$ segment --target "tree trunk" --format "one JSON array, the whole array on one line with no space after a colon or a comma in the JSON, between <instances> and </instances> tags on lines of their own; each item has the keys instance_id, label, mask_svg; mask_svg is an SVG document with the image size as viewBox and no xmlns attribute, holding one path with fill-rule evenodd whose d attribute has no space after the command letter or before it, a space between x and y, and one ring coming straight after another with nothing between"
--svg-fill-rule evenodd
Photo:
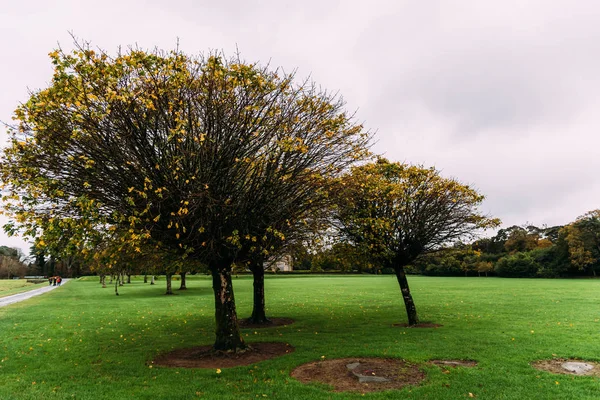
<instances>
[{"instance_id":1,"label":"tree trunk","mask_svg":"<svg viewBox=\"0 0 600 400\"><path fill-rule=\"evenodd\" d=\"M144 272L144 283L147 283L148 282L147 273L148 272Z\"/></svg>"},{"instance_id":2,"label":"tree trunk","mask_svg":"<svg viewBox=\"0 0 600 400\"><path fill-rule=\"evenodd\" d=\"M124 275L123 273L119 273L117 277L117 281L119 282L119 286L123 286L124 282Z\"/></svg>"},{"instance_id":3,"label":"tree trunk","mask_svg":"<svg viewBox=\"0 0 600 400\"><path fill-rule=\"evenodd\" d=\"M101 278L102 288L106 288L107 287L106 284L106 275L102 275Z\"/></svg>"},{"instance_id":4,"label":"tree trunk","mask_svg":"<svg viewBox=\"0 0 600 400\"><path fill-rule=\"evenodd\" d=\"M130 284L131 284L131 275L129 272L127 275L127 283Z\"/></svg>"},{"instance_id":5,"label":"tree trunk","mask_svg":"<svg viewBox=\"0 0 600 400\"><path fill-rule=\"evenodd\" d=\"M252 266L251 268L253 275L253 310L250 318L249 319L252 323L261 324L269 324L271 321L267 319L265 309L264 280L264 270L262 262Z\"/></svg>"},{"instance_id":6,"label":"tree trunk","mask_svg":"<svg viewBox=\"0 0 600 400\"><path fill-rule=\"evenodd\" d=\"M119 295L118 290L119 283L119 279L116 279L115 282L115 294L118 296Z\"/></svg>"},{"instance_id":7,"label":"tree trunk","mask_svg":"<svg viewBox=\"0 0 600 400\"><path fill-rule=\"evenodd\" d=\"M149 284L154 285L155 283L155 277L153 274L151 277L151 283Z\"/></svg>"},{"instance_id":8,"label":"tree trunk","mask_svg":"<svg viewBox=\"0 0 600 400\"><path fill-rule=\"evenodd\" d=\"M230 351L235 352L246 348L246 346L240 332L238 324L232 283L230 265L224 268L219 268L212 271L214 297L215 299L216 339L214 345L214 350L221 351Z\"/></svg>"},{"instance_id":9,"label":"tree trunk","mask_svg":"<svg viewBox=\"0 0 600 400\"><path fill-rule=\"evenodd\" d=\"M169 273L167 273L166 276L166 295L173 295L172 286L171 279L172 281L172 275Z\"/></svg>"},{"instance_id":10,"label":"tree trunk","mask_svg":"<svg viewBox=\"0 0 600 400\"><path fill-rule=\"evenodd\" d=\"M49 267L50 275L54 276L56 275L55 268L55 260L53 256L51 256L50 259L49 263Z\"/></svg>"},{"instance_id":11,"label":"tree trunk","mask_svg":"<svg viewBox=\"0 0 600 400\"><path fill-rule=\"evenodd\" d=\"M404 266L396 266L395 269L397 279L401 289L402 296L404 301L407 314L408 318L408 323L410 327L419 323L419 321L415 305L412 297L410 291L404 268Z\"/></svg>"},{"instance_id":12,"label":"tree trunk","mask_svg":"<svg viewBox=\"0 0 600 400\"><path fill-rule=\"evenodd\" d=\"M186 272L182 272L181 274L180 272L181 282L179 290L187 290L186 283Z\"/></svg>"}]
</instances>

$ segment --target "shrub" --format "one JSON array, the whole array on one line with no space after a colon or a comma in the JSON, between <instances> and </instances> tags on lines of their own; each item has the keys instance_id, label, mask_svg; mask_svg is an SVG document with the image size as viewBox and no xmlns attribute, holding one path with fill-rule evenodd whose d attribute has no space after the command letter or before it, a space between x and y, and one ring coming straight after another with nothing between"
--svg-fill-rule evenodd
<instances>
[{"instance_id":1,"label":"shrub","mask_svg":"<svg viewBox=\"0 0 600 400\"><path fill-rule=\"evenodd\" d=\"M494 268L497 275L503 277L535 277L540 266L530 254L528 253L519 252L509 256L501 258L496 264Z\"/></svg>"}]
</instances>

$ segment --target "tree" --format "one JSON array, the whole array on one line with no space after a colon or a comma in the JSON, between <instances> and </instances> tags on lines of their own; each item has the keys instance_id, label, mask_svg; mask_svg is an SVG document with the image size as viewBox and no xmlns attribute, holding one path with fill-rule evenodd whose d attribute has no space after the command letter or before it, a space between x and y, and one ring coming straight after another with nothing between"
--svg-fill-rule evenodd
<instances>
[{"instance_id":1,"label":"tree","mask_svg":"<svg viewBox=\"0 0 600 400\"><path fill-rule=\"evenodd\" d=\"M562 226L553 226L551 227L545 227L542 234L544 239L548 240L549 241L554 244L555 243L559 240L560 232L560 230L564 227Z\"/></svg>"},{"instance_id":2,"label":"tree","mask_svg":"<svg viewBox=\"0 0 600 400\"><path fill-rule=\"evenodd\" d=\"M508 251L525 251L523 249L528 245L530 245L531 238L536 237L535 238L539 237L539 228L532 226L528 226L527 229L516 225L514 225L507 228L499 229L496 235L490 238L484 238L476 240L472 245L475 250L490 254L502 254ZM534 234L534 237L525 237L529 234ZM508 241L508 249L505 247Z\"/></svg>"},{"instance_id":3,"label":"tree","mask_svg":"<svg viewBox=\"0 0 600 400\"><path fill-rule=\"evenodd\" d=\"M301 224L292 225L288 219L289 213L285 212L278 218L267 210L263 215L263 222L268 221L272 223L261 232L261 221L256 221L252 229L254 236L248 235L249 240L242 246L240 259L253 274L253 307L251 316L246 320L253 324L270 324L271 322L266 315L265 284L264 285L265 271L272 267L273 263L285 256L294 245L306 239L320 227L319 220L313 217L326 205L327 196L320 196L315 198L319 203L308 202L309 208L302 212L296 208L295 212L304 217ZM280 194L277 199L273 198L272 201L277 201L280 205L289 199L290 192ZM280 210L285 210L289 207L284 207ZM302 204L296 204L297 208Z\"/></svg>"},{"instance_id":4,"label":"tree","mask_svg":"<svg viewBox=\"0 0 600 400\"><path fill-rule=\"evenodd\" d=\"M180 286L179 290L187 290L186 279L187 274L190 273L195 274L199 272L206 272L207 270L206 266L199 262L185 262L180 266L179 273L181 280ZM145 282L146 283L147 279Z\"/></svg>"},{"instance_id":5,"label":"tree","mask_svg":"<svg viewBox=\"0 0 600 400\"><path fill-rule=\"evenodd\" d=\"M83 44L70 54L58 50L50 53L55 69L50 87L35 93L15 113L20 126L13 132L11 146L5 150L0 172L6 190L5 211L15 219L15 228L31 236L46 236L47 229L39 230L39 222L75 217L85 229L112 227L124 233L123 240L132 249L139 252L141 243L146 242L183 260L191 259L208 265L212 275L215 306L216 334L214 350L235 351L246 347L239 330L231 277L231 266L243 246L271 230L278 235L271 223L286 215L291 225L298 224L313 207L318 207L324 197L319 189L324 181L336 175L365 154L369 135L343 109L344 104L338 96L320 90L311 82L295 83L294 75L214 54L192 57L179 52L143 51L133 48L114 57ZM275 201L284 193L290 193L284 202ZM263 217L266 221L257 228L255 222ZM267 214L265 206L276 210Z\"/></svg>"},{"instance_id":6,"label":"tree","mask_svg":"<svg viewBox=\"0 0 600 400\"><path fill-rule=\"evenodd\" d=\"M489 272L493 272L494 268L493 264L491 262L487 261L480 261L476 263L476 269L478 273L480 277L483 272L487 278Z\"/></svg>"},{"instance_id":7,"label":"tree","mask_svg":"<svg viewBox=\"0 0 600 400\"><path fill-rule=\"evenodd\" d=\"M309 270L311 266L312 260L312 255L306 243L301 242L299 243L295 243L288 248L288 253L291 259L291 262L294 270Z\"/></svg>"},{"instance_id":8,"label":"tree","mask_svg":"<svg viewBox=\"0 0 600 400\"><path fill-rule=\"evenodd\" d=\"M595 277L596 275L596 269L600 264L600 210L593 210L577 218L576 221L564 227L561 232L568 246L570 264L580 270L590 270Z\"/></svg>"},{"instance_id":9,"label":"tree","mask_svg":"<svg viewBox=\"0 0 600 400\"><path fill-rule=\"evenodd\" d=\"M477 271L477 264L480 260L481 252L472 248L472 247L459 241L450 246L436 249L436 251L424 254L414 261L410 266L425 275L444 276L467 276Z\"/></svg>"},{"instance_id":10,"label":"tree","mask_svg":"<svg viewBox=\"0 0 600 400\"><path fill-rule=\"evenodd\" d=\"M517 252L502 258L497 262L494 268L498 276L505 277L515 277L528 278L535 277L540 267L536 260L532 257L530 253L521 252Z\"/></svg>"},{"instance_id":11,"label":"tree","mask_svg":"<svg viewBox=\"0 0 600 400\"><path fill-rule=\"evenodd\" d=\"M370 255L395 271L407 312L409 325L416 325L419 321L406 276L405 267L424 254L437 249L458 239L471 236L478 230L497 226L500 222L480 213L477 209L484 197L475 190L453 179L443 178L436 169L390 162L380 157L376 162L352 168L352 172L340 178L337 193L339 231L356 245L366 248Z\"/></svg>"},{"instance_id":12,"label":"tree","mask_svg":"<svg viewBox=\"0 0 600 400\"><path fill-rule=\"evenodd\" d=\"M510 229L507 240L505 242L504 246L507 252L512 253L530 251L538 247L538 242L540 238L540 231L537 227L531 226L525 228L514 226L508 229Z\"/></svg>"},{"instance_id":13,"label":"tree","mask_svg":"<svg viewBox=\"0 0 600 400\"><path fill-rule=\"evenodd\" d=\"M26 274L27 267L23 261L22 262L23 255L20 249L16 248L12 248L7 246L0 246L0 277L6 276L8 280L13 276L22 276Z\"/></svg>"},{"instance_id":14,"label":"tree","mask_svg":"<svg viewBox=\"0 0 600 400\"><path fill-rule=\"evenodd\" d=\"M35 267L39 272L43 276L53 276L47 270L47 263L45 258L46 254L45 249L37 247L35 244L30 247L30 256L34 259L34 263Z\"/></svg>"}]
</instances>

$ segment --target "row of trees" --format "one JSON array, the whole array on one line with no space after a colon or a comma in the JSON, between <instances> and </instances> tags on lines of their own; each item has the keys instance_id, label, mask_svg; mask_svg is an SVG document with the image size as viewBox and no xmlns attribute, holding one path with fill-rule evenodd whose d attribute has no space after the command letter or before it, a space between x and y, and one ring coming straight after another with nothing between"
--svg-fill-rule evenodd
<instances>
[{"instance_id":1,"label":"row of trees","mask_svg":"<svg viewBox=\"0 0 600 400\"><path fill-rule=\"evenodd\" d=\"M484 197L470 187L440 176L437 170L397 163L380 158L368 164L370 134L343 109L343 100L307 81L297 82L294 75L214 54L192 57L179 52L129 50L114 57L79 43L71 54L58 50L49 54L55 67L51 86L35 93L15 111L18 125L12 132L11 146L5 149L0 168L5 212L13 218L5 230L36 238L36 245L67 264L83 259L102 275L160 266L169 279L173 273L190 272L205 266L212 275L216 326L215 350L235 351L246 348L238 326L231 275L233 265L246 265L254 275L255 301L254 320L264 323L264 260L323 234L343 242L368 262L382 263L396 272L411 324L419 322L404 271L419 255L471 234L474 230L495 226L500 222L476 211Z\"/></svg>"},{"instance_id":2,"label":"row of trees","mask_svg":"<svg viewBox=\"0 0 600 400\"><path fill-rule=\"evenodd\" d=\"M91 272L82 259L70 260L72 261L59 259L52 255L45 249L34 246L31 247L29 255L25 255L19 248L14 248L6 246L0 246L0 279L9 279L15 277L23 278L25 276L53 276L57 275L64 276L79 276L83 274L90 274Z\"/></svg>"},{"instance_id":3,"label":"row of trees","mask_svg":"<svg viewBox=\"0 0 600 400\"><path fill-rule=\"evenodd\" d=\"M552 278L561 277L596 276L600 270L600 210L594 210L584 214L569 224L549 227L538 227L528 224L500 229L495 236L478 239L470 243L456 242L449 246L440 246L435 251L424 254L412 263L407 269L408 273L437 276L473 276L534 277ZM302 246L293 249L294 268L315 271L331 271L391 274L392 270L381 263L373 262L357 253L354 248L343 242L339 242L317 251L310 251Z\"/></svg>"},{"instance_id":4,"label":"row of trees","mask_svg":"<svg viewBox=\"0 0 600 400\"><path fill-rule=\"evenodd\" d=\"M594 210L583 215L567 225L540 228L532 225L514 226L499 230L495 236L477 240L469 244L458 243L421 259L411 267L411 272L427 275L452 276L496 275L503 277L537 277L548 278L578 276L596 276L600 268L600 210Z\"/></svg>"}]
</instances>

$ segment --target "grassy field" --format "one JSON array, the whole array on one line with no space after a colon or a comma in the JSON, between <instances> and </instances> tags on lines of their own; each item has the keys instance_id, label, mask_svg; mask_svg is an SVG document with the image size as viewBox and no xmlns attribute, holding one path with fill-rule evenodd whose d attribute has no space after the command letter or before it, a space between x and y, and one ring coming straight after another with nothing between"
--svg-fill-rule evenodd
<instances>
[{"instance_id":1,"label":"grassy field","mask_svg":"<svg viewBox=\"0 0 600 400\"><path fill-rule=\"evenodd\" d=\"M348 276L330 277L304 276L299 277L271 277L266 280L268 315L294 318L296 323L286 327L243 331L247 341L285 341L296 347L295 353L249 366L225 369L218 375L215 370L170 369L150 366L146 363L160 352L175 348L209 344L213 341L213 296L208 277L192 277L188 283L189 290L174 296L164 296L164 279L151 286L137 280L121 289L121 296L115 297L111 288L102 289L95 278L71 282L52 292L0 310L0 399L243 399L269 398L282 399L398 399L469 399L469 393L481 399L600 399L600 382L597 378L556 375L535 370L530 365L531 361L558 357L600 361L600 280L515 280L492 278L453 278L409 277L421 319L444 325L436 329L411 329L392 327L392 323L407 322L395 276ZM334 393L322 385L303 385L288 376L293 367L322 357L330 358L359 356L396 357L419 363L432 359L472 359L480 362L476 368L456 368L445 374L438 367L424 366L427 377L422 385L401 390L366 394ZM234 280L239 316L248 316L251 309L252 282L248 276Z\"/></svg>"},{"instance_id":2,"label":"grassy field","mask_svg":"<svg viewBox=\"0 0 600 400\"><path fill-rule=\"evenodd\" d=\"M12 279L8 280L4 279L0 281L0 298L22 292L41 287L46 284L38 284L28 283L25 279L21 279L15 280Z\"/></svg>"}]
</instances>

